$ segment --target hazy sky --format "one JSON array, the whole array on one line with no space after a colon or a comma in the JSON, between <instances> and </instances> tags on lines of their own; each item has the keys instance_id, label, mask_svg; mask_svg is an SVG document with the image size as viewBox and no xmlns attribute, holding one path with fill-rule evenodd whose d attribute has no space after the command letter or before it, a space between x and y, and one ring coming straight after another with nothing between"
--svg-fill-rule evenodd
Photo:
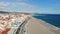
<instances>
[{"instance_id":1,"label":"hazy sky","mask_svg":"<svg viewBox=\"0 0 60 34\"><path fill-rule=\"evenodd\" d=\"M3 11L1 10L5 11L9 11L12 12L12 11L25 12L38 13L45 13L56 14L60 14L60 0L0 0L0 10Z\"/></svg>"}]
</instances>

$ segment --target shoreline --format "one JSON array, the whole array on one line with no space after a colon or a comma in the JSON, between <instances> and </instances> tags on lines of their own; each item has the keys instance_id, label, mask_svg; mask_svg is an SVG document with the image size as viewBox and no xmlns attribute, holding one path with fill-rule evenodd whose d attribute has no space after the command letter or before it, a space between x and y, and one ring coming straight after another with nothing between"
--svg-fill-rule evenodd
<instances>
[{"instance_id":1,"label":"shoreline","mask_svg":"<svg viewBox=\"0 0 60 34\"><path fill-rule=\"evenodd\" d=\"M40 19L33 17L34 18L42 22L48 26L52 27L55 31L56 30L60 29L60 28L48 23L41 19Z\"/></svg>"}]
</instances>

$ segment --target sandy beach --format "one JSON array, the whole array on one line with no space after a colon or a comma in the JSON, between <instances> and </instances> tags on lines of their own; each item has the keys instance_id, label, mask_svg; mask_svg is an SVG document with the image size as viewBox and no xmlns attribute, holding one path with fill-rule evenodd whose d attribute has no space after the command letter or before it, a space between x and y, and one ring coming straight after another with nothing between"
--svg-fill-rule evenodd
<instances>
[{"instance_id":1,"label":"sandy beach","mask_svg":"<svg viewBox=\"0 0 60 34\"><path fill-rule=\"evenodd\" d=\"M59 31L57 30L54 29L54 27L48 25L37 19L33 18L32 18L28 21L27 25L28 23L27 28L27 34L60 34L59 32L60 32L60 29Z\"/></svg>"}]
</instances>

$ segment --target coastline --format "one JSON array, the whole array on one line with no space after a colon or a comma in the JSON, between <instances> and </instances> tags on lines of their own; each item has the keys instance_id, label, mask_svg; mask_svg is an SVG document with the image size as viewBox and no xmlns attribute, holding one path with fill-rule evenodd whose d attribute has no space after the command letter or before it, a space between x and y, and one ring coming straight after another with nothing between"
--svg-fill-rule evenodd
<instances>
[{"instance_id":1,"label":"coastline","mask_svg":"<svg viewBox=\"0 0 60 34\"><path fill-rule=\"evenodd\" d=\"M42 22L48 26L52 27L55 31L56 30L60 29L60 28L48 23L45 21L41 19L35 18L36 19ZM33 18L34 18L34 17L33 16Z\"/></svg>"},{"instance_id":2,"label":"coastline","mask_svg":"<svg viewBox=\"0 0 60 34\"><path fill-rule=\"evenodd\" d=\"M41 21L33 17L31 17L31 18L27 23L26 28L27 26L27 34L58 34L59 31L56 30L50 26L45 23L44 23Z\"/></svg>"},{"instance_id":3,"label":"coastline","mask_svg":"<svg viewBox=\"0 0 60 34\"><path fill-rule=\"evenodd\" d=\"M48 23L40 19L39 19L32 17L34 15L29 14L31 15L27 15L31 18L28 22L28 19L26 23L29 23L24 27L26 27L27 33L28 34L58 34L59 33L60 34L60 28L56 27L55 26ZM18 29L11 29L14 31L15 30L16 31ZM10 31L9 34L14 32ZM23 29L24 29L24 28L23 27Z\"/></svg>"}]
</instances>

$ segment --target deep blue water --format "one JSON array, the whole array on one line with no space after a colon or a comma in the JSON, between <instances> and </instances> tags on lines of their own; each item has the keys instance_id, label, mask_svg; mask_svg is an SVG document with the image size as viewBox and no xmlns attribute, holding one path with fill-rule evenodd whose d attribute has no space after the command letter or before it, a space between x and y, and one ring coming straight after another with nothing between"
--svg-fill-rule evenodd
<instances>
[{"instance_id":1,"label":"deep blue water","mask_svg":"<svg viewBox=\"0 0 60 34\"><path fill-rule=\"evenodd\" d=\"M33 17L44 20L46 22L55 26L60 28L60 14L35 14Z\"/></svg>"}]
</instances>

